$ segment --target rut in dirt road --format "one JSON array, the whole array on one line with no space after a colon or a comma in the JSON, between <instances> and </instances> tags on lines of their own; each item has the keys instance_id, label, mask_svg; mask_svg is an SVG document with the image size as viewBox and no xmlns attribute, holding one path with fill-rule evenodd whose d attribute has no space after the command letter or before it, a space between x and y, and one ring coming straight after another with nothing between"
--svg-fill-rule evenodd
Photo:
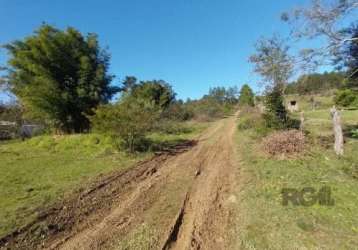
<instances>
[{"instance_id":1,"label":"rut in dirt road","mask_svg":"<svg viewBox=\"0 0 358 250\"><path fill-rule=\"evenodd\" d=\"M175 154L168 152L160 155L138 165L124 172L117 173L98 181L93 187L74 196L49 210L36 222L3 239L0 239L0 249L109 249L116 248L132 237L133 233L144 224L149 225L153 232L153 236L149 240L145 249L228 249L229 240L227 234L230 212L229 197L235 184L234 171L235 166L233 137L236 117L232 116L215 123L197 138L198 143L191 142L186 145L179 146Z\"/></svg>"},{"instance_id":2,"label":"rut in dirt road","mask_svg":"<svg viewBox=\"0 0 358 250\"><path fill-rule=\"evenodd\" d=\"M205 143L199 150L199 159L203 159L197 167L197 174L193 185L187 196L177 221L176 227L162 249L228 249L229 240L227 234L230 212L229 197L233 187L235 180L233 176L233 169L235 165L233 148L233 137L235 129L235 122L234 118L229 118L214 137L211 142Z\"/></svg>"}]
</instances>

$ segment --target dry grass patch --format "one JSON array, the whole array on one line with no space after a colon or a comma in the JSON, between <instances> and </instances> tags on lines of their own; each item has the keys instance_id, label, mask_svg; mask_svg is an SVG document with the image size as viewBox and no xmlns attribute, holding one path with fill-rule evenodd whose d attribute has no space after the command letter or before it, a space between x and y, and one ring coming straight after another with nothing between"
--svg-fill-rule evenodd
<instances>
[{"instance_id":1,"label":"dry grass patch","mask_svg":"<svg viewBox=\"0 0 358 250\"><path fill-rule=\"evenodd\" d=\"M305 148L305 143L306 141L304 133L298 130L289 130L287 131L283 131L275 132L271 134L264 138L262 142L263 150L267 153L272 156L278 156L278 155L282 156L295 155L303 152Z\"/></svg>"}]
</instances>

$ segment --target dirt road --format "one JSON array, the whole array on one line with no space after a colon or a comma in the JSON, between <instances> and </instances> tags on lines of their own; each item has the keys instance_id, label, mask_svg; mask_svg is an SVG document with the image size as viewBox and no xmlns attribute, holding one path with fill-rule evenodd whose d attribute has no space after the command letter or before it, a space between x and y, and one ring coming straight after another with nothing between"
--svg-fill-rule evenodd
<instances>
[{"instance_id":1,"label":"dirt road","mask_svg":"<svg viewBox=\"0 0 358 250\"><path fill-rule=\"evenodd\" d=\"M53 249L228 249L229 240L228 233L228 226L230 221L231 203L235 201L232 191L235 184L234 170L235 166L233 138L236 118L233 116L216 122L195 141L189 142L179 146L173 151L163 153L147 161L141 163L127 171L100 178L87 189L80 192L51 208L39 217L37 221L0 240L0 249L34 249L38 248ZM149 229L144 231L140 228Z\"/></svg>"}]
</instances>

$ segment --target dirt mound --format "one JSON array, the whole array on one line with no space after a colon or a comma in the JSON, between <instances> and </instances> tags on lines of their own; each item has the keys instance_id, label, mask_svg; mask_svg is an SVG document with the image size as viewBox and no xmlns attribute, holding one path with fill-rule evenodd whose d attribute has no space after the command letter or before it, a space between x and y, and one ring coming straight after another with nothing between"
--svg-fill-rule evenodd
<instances>
[{"instance_id":1,"label":"dirt mound","mask_svg":"<svg viewBox=\"0 0 358 250\"><path fill-rule=\"evenodd\" d=\"M289 130L287 131L282 131L276 132L264 138L262 143L264 151L273 156L278 155L288 155L300 153L304 150L305 146L305 136L302 131L294 130Z\"/></svg>"}]
</instances>

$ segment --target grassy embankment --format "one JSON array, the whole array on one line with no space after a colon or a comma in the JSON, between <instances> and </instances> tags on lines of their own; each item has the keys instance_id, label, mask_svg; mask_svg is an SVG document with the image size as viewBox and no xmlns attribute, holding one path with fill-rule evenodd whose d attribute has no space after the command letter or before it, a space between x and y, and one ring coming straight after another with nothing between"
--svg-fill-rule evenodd
<instances>
[{"instance_id":1,"label":"grassy embankment","mask_svg":"<svg viewBox=\"0 0 358 250\"><path fill-rule=\"evenodd\" d=\"M29 222L34 219L40 209L51 204L83 186L98 175L128 168L137 162L152 155L152 151L130 155L117 149L113 140L109 137L93 134L86 135L72 135L59 137L49 136L40 136L23 142L19 141L1 142L0 147L0 237ZM155 133L149 136L155 148L162 146L171 146L184 140L191 139L197 135L207 127L208 123L190 123L185 130L172 134Z\"/></svg>"},{"instance_id":2,"label":"grassy embankment","mask_svg":"<svg viewBox=\"0 0 358 250\"><path fill-rule=\"evenodd\" d=\"M237 132L237 148L240 159L240 171L239 175L240 183L238 194L239 199L237 203L238 217L235 238L235 249L357 249L358 242L358 139L346 137L344 157L338 158L333 151L331 123L328 106L329 98L324 97L327 104L314 111L310 109L306 99L301 100L306 119L306 128L310 134L308 136L309 144L306 152L301 155L292 158L278 159L271 158L263 153L260 143L262 137L257 132L255 128ZM312 187L318 190L324 186L330 187L335 204L331 206L323 206L318 204L311 206L295 206L290 203L288 206L283 206L281 192L282 188L295 188L299 190L305 187ZM342 111L342 117L345 128L358 125L358 111Z\"/></svg>"}]
</instances>

